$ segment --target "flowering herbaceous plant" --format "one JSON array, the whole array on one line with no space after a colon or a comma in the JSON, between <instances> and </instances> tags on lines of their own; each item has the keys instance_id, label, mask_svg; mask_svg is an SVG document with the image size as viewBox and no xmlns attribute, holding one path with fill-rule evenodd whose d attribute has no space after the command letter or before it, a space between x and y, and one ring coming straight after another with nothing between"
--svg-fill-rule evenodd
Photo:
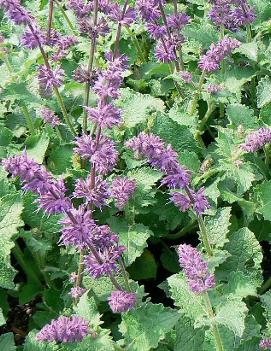
<instances>
[{"instance_id":1,"label":"flowering herbaceous plant","mask_svg":"<svg viewBox=\"0 0 271 351\"><path fill-rule=\"evenodd\" d=\"M0 210L0 351L7 351L250 351L271 350L271 164L271 21L271 3L265 0L0 0L0 98Z\"/></svg>"}]
</instances>

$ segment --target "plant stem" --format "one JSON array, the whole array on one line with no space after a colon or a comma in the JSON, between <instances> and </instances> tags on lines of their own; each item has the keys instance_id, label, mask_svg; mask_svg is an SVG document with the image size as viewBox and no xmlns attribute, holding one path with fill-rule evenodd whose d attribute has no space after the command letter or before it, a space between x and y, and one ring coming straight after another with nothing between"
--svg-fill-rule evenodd
<instances>
[{"instance_id":1,"label":"plant stem","mask_svg":"<svg viewBox=\"0 0 271 351\"><path fill-rule=\"evenodd\" d=\"M22 251L17 242L15 242L15 246L13 247L12 252L19 264L23 270L26 274L29 279L30 279L39 286L41 286L41 284L40 280L34 270L32 270L31 266L24 261L24 255Z\"/></svg>"},{"instance_id":2,"label":"plant stem","mask_svg":"<svg viewBox=\"0 0 271 351\"><path fill-rule=\"evenodd\" d=\"M206 228L204 223L203 218L201 215L198 215L197 217L200 230L202 241L207 253L209 256L213 256L213 252L208 239Z\"/></svg>"},{"instance_id":3,"label":"plant stem","mask_svg":"<svg viewBox=\"0 0 271 351\"><path fill-rule=\"evenodd\" d=\"M57 100L62 112L64 118L66 123L70 129L73 135L76 136L77 134L75 129L72 124L67 112L64 102L61 96L57 87L55 85L54 87L54 92L56 96Z\"/></svg>"},{"instance_id":4,"label":"plant stem","mask_svg":"<svg viewBox=\"0 0 271 351\"><path fill-rule=\"evenodd\" d=\"M68 125L73 135L75 136L77 135L76 131L73 126L69 117L63 100L56 85L54 85L53 88L59 105L63 114L63 116L67 125ZM33 27L31 24L28 24L28 26L31 32L37 41L40 51L43 57L44 63L48 71L52 72L52 70L46 54L42 46L38 36L37 36Z\"/></svg>"},{"instance_id":5,"label":"plant stem","mask_svg":"<svg viewBox=\"0 0 271 351\"><path fill-rule=\"evenodd\" d=\"M209 256L213 256L212 248L211 247L208 238L207 232L203 219L202 215L196 213L199 226L201 237L202 241L207 253ZM185 190L192 204L195 202L194 199L194 198L189 188L186 185Z\"/></svg>"},{"instance_id":6,"label":"plant stem","mask_svg":"<svg viewBox=\"0 0 271 351\"><path fill-rule=\"evenodd\" d=\"M199 97L202 90L202 87L204 83L205 79L205 72L203 71L200 78L198 88L193 98L191 103L191 107L189 113L192 116L195 112L196 111Z\"/></svg>"},{"instance_id":7,"label":"plant stem","mask_svg":"<svg viewBox=\"0 0 271 351\"><path fill-rule=\"evenodd\" d=\"M125 267L125 266L122 256L119 260L119 263L121 268L122 274L124 278L126 287L128 291L132 291L131 290L129 282L129 277Z\"/></svg>"},{"instance_id":8,"label":"plant stem","mask_svg":"<svg viewBox=\"0 0 271 351\"><path fill-rule=\"evenodd\" d=\"M92 73L93 69L94 56L96 47L96 43L97 39L95 35L92 35L90 49L88 65L87 69L88 77L90 77ZM89 106L90 84L90 81L88 81L85 86L84 99L84 106L87 107ZM93 19L93 24L94 28L97 24L98 14L98 0L94 0ZM87 134L87 124L88 120L87 113L86 109L84 110L83 125L83 132Z\"/></svg>"},{"instance_id":9,"label":"plant stem","mask_svg":"<svg viewBox=\"0 0 271 351\"><path fill-rule=\"evenodd\" d=\"M268 168L269 168L270 160L270 145L265 145L264 148L265 160L265 164L267 167Z\"/></svg>"},{"instance_id":10,"label":"plant stem","mask_svg":"<svg viewBox=\"0 0 271 351\"><path fill-rule=\"evenodd\" d=\"M213 112L215 108L215 105L212 103L208 103L208 108L206 112L199 125L198 130L200 132L202 132L203 131L205 126Z\"/></svg>"},{"instance_id":11,"label":"plant stem","mask_svg":"<svg viewBox=\"0 0 271 351\"><path fill-rule=\"evenodd\" d=\"M53 18L54 2L54 0L50 0L49 7L49 12L48 23L47 40L49 40L51 35L52 24Z\"/></svg>"},{"instance_id":12,"label":"plant stem","mask_svg":"<svg viewBox=\"0 0 271 351\"><path fill-rule=\"evenodd\" d=\"M211 323L211 329L215 340L216 348L217 351L224 351L224 349L219 331L217 325L215 321L215 316L208 293L209 292L206 292L202 295L204 300L208 316L209 316Z\"/></svg>"},{"instance_id":13,"label":"plant stem","mask_svg":"<svg viewBox=\"0 0 271 351\"><path fill-rule=\"evenodd\" d=\"M34 124L31 116L25 104L23 103L22 102L21 110L25 118L28 128L29 129L31 134L34 134L35 132Z\"/></svg>"},{"instance_id":14,"label":"plant stem","mask_svg":"<svg viewBox=\"0 0 271 351\"><path fill-rule=\"evenodd\" d=\"M68 25L69 26L73 33L75 33L75 29L73 25L65 11L63 7L59 1L55 0L55 1L57 4L62 14Z\"/></svg>"},{"instance_id":15,"label":"plant stem","mask_svg":"<svg viewBox=\"0 0 271 351\"><path fill-rule=\"evenodd\" d=\"M117 32L115 41L115 45L113 57L116 58L120 53L119 47L121 34L122 25L120 21L118 25ZM122 16L121 19L123 20L124 17L128 6L128 0L126 0L124 4L122 12Z\"/></svg>"}]
</instances>

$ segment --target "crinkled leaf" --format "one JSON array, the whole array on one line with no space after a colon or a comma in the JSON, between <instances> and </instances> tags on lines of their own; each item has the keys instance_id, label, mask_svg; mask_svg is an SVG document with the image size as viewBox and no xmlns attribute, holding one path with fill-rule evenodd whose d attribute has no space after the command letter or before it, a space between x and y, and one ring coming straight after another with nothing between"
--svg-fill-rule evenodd
<instances>
[{"instance_id":1,"label":"crinkled leaf","mask_svg":"<svg viewBox=\"0 0 271 351\"><path fill-rule=\"evenodd\" d=\"M15 275L15 269L11 266L9 256L10 256L10 252L14 244L11 240L12 236L16 233L19 227L23 225L23 221L21 219L21 215L23 207L20 196L16 194L11 195L7 195L0 199L0 286L4 288L10 289L14 288L13 279Z\"/></svg>"},{"instance_id":2,"label":"crinkled leaf","mask_svg":"<svg viewBox=\"0 0 271 351\"><path fill-rule=\"evenodd\" d=\"M114 351L114 345L112 339L110 335L110 331L105 329L101 329L101 330L94 338L90 335L84 338L80 343L76 343L66 344L63 349L63 351L99 351L103 350L110 351Z\"/></svg>"},{"instance_id":3,"label":"crinkled leaf","mask_svg":"<svg viewBox=\"0 0 271 351\"><path fill-rule=\"evenodd\" d=\"M231 211L231 207L225 207L223 208L219 208L214 216L206 216L205 219L206 230L207 230L209 240L211 244L217 247L223 247L226 242L228 241L227 239L227 235L229 231L230 221Z\"/></svg>"},{"instance_id":4,"label":"crinkled leaf","mask_svg":"<svg viewBox=\"0 0 271 351\"><path fill-rule=\"evenodd\" d=\"M124 258L126 266L128 266L135 261L135 259L141 255L144 249L147 245L147 239L153 234L151 230L147 227L142 224L137 224L129 225L124 219L116 217L111 217L108 221L108 223L114 232L118 233L120 240L120 244L126 247L124 254Z\"/></svg>"},{"instance_id":5,"label":"crinkled leaf","mask_svg":"<svg viewBox=\"0 0 271 351\"><path fill-rule=\"evenodd\" d=\"M165 108L163 101L157 98L152 97L151 95L136 93L132 90L128 88L124 88L126 89L121 89L121 98L117 101L118 106L122 108L122 117L125 123L125 126L129 128L133 127L140 123L146 122L151 113L155 111L163 111Z\"/></svg>"},{"instance_id":6,"label":"crinkled leaf","mask_svg":"<svg viewBox=\"0 0 271 351\"><path fill-rule=\"evenodd\" d=\"M75 308L75 310L76 314L88 320L92 328L96 328L98 326L103 323L100 318L101 317L97 309L97 307L94 298L88 296L88 292L85 292L80 298L78 303Z\"/></svg>"},{"instance_id":7,"label":"crinkled leaf","mask_svg":"<svg viewBox=\"0 0 271 351\"><path fill-rule=\"evenodd\" d=\"M41 164L43 162L49 143L50 139L46 132L44 132L40 135L35 135L28 137L26 143L27 153L29 157L33 159L37 162Z\"/></svg>"},{"instance_id":8,"label":"crinkled leaf","mask_svg":"<svg viewBox=\"0 0 271 351\"><path fill-rule=\"evenodd\" d=\"M261 108L271 102L271 80L269 77L265 76L259 82L257 88L257 104L258 108Z\"/></svg>"},{"instance_id":9,"label":"crinkled leaf","mask_svg":"<svg viewBox=\"0 0 271 351\"><path fill-rule=\"evenodd\" d=\"M221 305L216 308L216 315L215 319L217 323L227 327L232 331L233 331L236 336L241 337L245 329L245 318L248 310L246 304L242 301L238 299L231 299L222 302Z\"/></svg>"},{"instance_id":10,"label":"crinkled leaf","mask_svg":"<svg viewBox=\"0 0 271 351\"><path fill-rule=\"evenodd\" d=\"M164 339L166 334L173 328L180 318L180 313L169 308L166 308L161 304L146 303L138 308L130 311L122 315L122 321L119 327L120 331L123 335L127 351L148 351L153 348L157 347L160 340Z\"/></svg>"},{"instance_id":11,"label":"crinkled leaf","mask_svg":"<svg viewBox=\"0 0 271 351\"><path fill-rule=\"evenodd\" d=\"M241 104L235 103L236 104L231 104L227 106L227 115L232 125L233 124L236 128L237 126L241 125L247 128L251 128L252 129L257 127L257 119L254 114L254 111L247 106Z\"/></svg>"},{"instance_id":12,"label":"crinkled leaf","mask_svg":"<svg viewBox=\"0 0 271 351\"><path fill-rule=\"evenodd\" d=\"M203 328L194 328L194 321L193 321L188 318L184 316L182 316L176 326L176 343L174 347L174 351L204 351L203 347L205 332Z\"/></svg>"},{"instance_id":13,"label":"crinkled leaf","mask_svg":"<svg viewBox=\"0 0 271 351\"><path fill-rule=\"evenodd\" d=\"M195 294L190 290L185 277L182 273L181 273L170 276L167 280L169 287L169 291L171 296L174 301L174 305L178 307L183 314L189 318L194 321L205 315L203 307L203 301L201 296Z\"/></svg>"},{"instance_id":14,"label":"crinkled leaf","mask_svg":"<svg viewBox=\"0 0 271 351\"><path fill-rule=\"evenodd\" d=\"M259 184L255 190L255 192L258 202L259 207L258 210L263 216L265 219L271 221L271 181L269 180L270 181L266 181L261 184Z\"/></svg>"}]
</instances>

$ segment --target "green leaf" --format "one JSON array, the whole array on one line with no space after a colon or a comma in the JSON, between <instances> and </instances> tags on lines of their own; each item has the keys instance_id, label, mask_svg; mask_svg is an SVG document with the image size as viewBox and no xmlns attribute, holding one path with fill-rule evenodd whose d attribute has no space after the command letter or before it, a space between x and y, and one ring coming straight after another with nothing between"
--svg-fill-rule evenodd
<instances>
[{"instance_id":1,"label":"green leaf","mask_svg":"<svg viewBox=\"0 0 271 351\"><path fill-rule=\"evenodd\" d=\"M162 138L166 143L170 143L176 152L177 151L181 156L183 150L195 152L198 148L198 145L194 138L192 131L191 133L191 128L187 126L181 125L174 121L165 114L159 113L155 120L152 128L152 132Z\"/></svg>"},{"instance_id":2,"label":"green leaf","mask_svg":"<svg viewBox=\"0 0 271 351\"><path fill-rule=\"evenodd\" d=\"M90 323L91 327L96 329L99 325L103 323L101 320L101 317L97 309L97 308L94 297L88 297L88 291L81 296L79 301L75 308L75 311L77 315L82 317L86 319Z\"/></svg>"},{"instance_id":3,"label":"green leaf","mask_svg":"<svg viewBox=\"0 0 271 351\"><path fill-rule=\"evenodd\" d=\"M176 343L174 347L174 351L204 351L203 347L205 332L203 328L194 328L194 322L192 321L188 318L184 316L183 315L176 326Z\"/></svg>"},{"instance_id":4,"label":"green leaf","mask_svg":"<svg viewBox=\"0 0 271 351\"><path fill-rule=\"evenodd\" d=\"M259 82L257 88L257 104L258 108L261 108L271 102L271 80L268 76L264 76Z\"/></svg>"},{"instance_id":5,"label":"green leaf","mask_svg":"<svg viewBox=\"0 0 271 351\"><path fill-rule=\"evenodd\" d=\"M203 300L201 296L193 293L190 289L187 283L185 276L181 273L170 276L167 280L169 286L169 290L170 294L174 301L174 305L178 307L182 313L193 321L197 321L201 317L205 315L205 312L203 306Z\"/></svg>"},{"instance_id":6,"label":"green leaf","mask_svg":"<svg viewBox=\"0 0 271 351\"><path fill-rule=\"evenodd\" d=\"M6 322L5 318L3 314L2 308L0 308L0 326L4 325ZM1 346L1 341L0 344Z\"/></svg>"},{"instance_id":7,"label":"green leaf","mask_svg":"<svg viewBox=\"0 0 271 351\"><path fill-rule=\"evenodd\" d=\"M245 318L248 310L245 303L238 299L231 299L222 302L221 305L216 308L216 315L215 319L217 323L222 325L233 331L236 336L241 337L245 329Z\"/></svg>"},{"instance_id":8,"label":"green leaf","mask_svg":"<svg viewBox=\"0 0 271 351\"><path fill-rule=\"evenodd\" d=\"M40 231L44 233L46 237L51 239L53 234L58 233L61 227L59 223L61 215L56 215L46 216L42 210L38 211L38 208L36 202L36 196L29 192L24 195L23 199L24 205L24 209L22 215L23 221L33 229L36 228Z\"/></svg>"},{"instance_id":9,"label":"green leaf","mask_svg":"<svg viewBox=\"0 0 271 351\"><path fill-rule=\"evenodd\" d=\"M14 351L16 350L16 346L15 345L13 333L8 333L0 336L0 350L3 351Z\"/></svg>"},{"instance_id":10,"label":"green leaf","mask_svg":"<svg viewBox=\"0 0 271 351\"><path fill-rule=\"evenodd\" d=\"M264 182L256 187L255 192L258 204L258 211L262 214L265 219L271 221L271 180Z\"/></svg>"},{"instance_id":11,"label":"green leaf","mask_svg":"<svg viewBox=\"0 0 271 351\"><path fill-rule=\"evenodd\" d=\"M47 132L44 132L40 135L34 135L27 138L26 143L27 153L29 157L33 159L37 162L41 164L42 164L50 141L49 136L45 133Z\"/></svg>"},{"instance_id":12,"label":"green leaf","mask_svg":"<svg viewBox=\"0 0 271 351\"><path fill-rule=\"evenodd\" d=\"M226 294L233 295L237 297L244 298L248 296L257 296L257 282L255 282L255 280L250 277L246 276L243 272L239 271L234 271L229 274L228 279L228 283L224 289L223 288L223 292Z\"/></svg>"},{"instance_id":13,"label":"green leaf","mask_svg":"<svg viewBox=\"0 0 271 351\"><path fill-rule=\"evenodd\" d=\"M157 270L157 264L153 255L149 250L145 250L141 256L135 260L135 262L128 268L128 272L129 272L132 279L137 280L142 280L156 278Z\"/></svg>"},{"instance_id":14,"label":"green leaf","mask_svg":"<svg viewBox=\"0 0 271 351\"><path fill-rule=\"evenodd\" d=\"M61 174L65 172L69 168L71 168L72 162L73 151L73 147L70 145L63 145L51 151L50 155L48 159L48 166L49 170L55 174Z\"/></svg>"},{"instance_id":15,"label":"green leaf","mask_svg":"<svg viewBox=\"0 0 271 351\"><path fill-rule=\"evenodd\" d=\"M255 129L257 126L257 119L254 114L254 111L247 106L241 104L235 103L236 104L231 104L227 106L227 115L231 123L232 124L236 127L240 126L238 125L242 125L245 127L249 129Z\"/></svg>"},{"instance_id":16,"label":"green leaf","mask_svg":"<svg viewBox=\"0 0 271 351\"><path fill-rule=\"evenodd\" d=\"M163 101L157 98L152 97L151 95L136 93L132 90L128 88L124 88L126 89L121 89L121 96L117 103L117 104L122 110L122 117L125 123L125 126L129 128L133 127L140 123L146 122L151 113L155 111L163 111L165 108Z\"/></svg>"},{"instance_id":17,"label":"green leaf","mask_svg":"<svg viewBox=\"0 0 271 351\"><path fill-rule=\"evenodd\" d=\"M206 226L207 231L209 240L212 245L222 248L227 241L228 241L227 236L227 235L229 231L230 221L231 211L231 207L226 207L222 208L219 208L214 216L206 216L204 221Z\"/></svg>"},{"instance_id":18,"label":"green leaf","mask_svg":"<svg viewBox=\"0 0 271 351\"><path fill-rule=\"evenodd\" d=\"M23 207L20 196L15 194L11 195L8 195L0 199L0 287L8 289L14 289L13 279L15 275L15 269L11 266L9 256L10 256L10 252L14 245L11 239L13 235L17 232L18 228L24 224L21 219L21 215Z\"/></svg>"},{"instance_id":19,"label":"green leaf","mask_svg":"<svg viewBox=\"0 0 271 351\"><path fill-rule=\"evenodd\" d=\"M166 334L174 327L180 318L180 313L169 308L165 308L162 304L157 304L147 303L138 308L130 311L122 315L122 321L119 327L120 331L123 335L127 351L147 351L158 346L159 341L165 338Z\"/></svg>"},{"instance_id":20,"label":"green leaf","mask_svg":"<svg viewBox=\"0 0 271 351\"><path fill-rule=\"evenodd\" d=\"M240 93L241 89L245 83L249 82L255 76L255 72L252 68L248 67L242 67L242 69L239 69L238 67L234 67L226 70L223 78L225 86L230 92L235 93Z\"/></svg>"},{"instance_id":21,"label":"green leaf","mask_svg":"<svg viewBox=\"0 0 271 351\"><path fill-rule=\"evenodd\" d=\"M140 167L142 168L133 169L129 171L127 175L130 179L134 179L136 182L136 190L133 196L130 200L129 205L131 208L135 207L136 212L140 213L144 211L144 207L154 203L154 197L157 189L153 189L157 181L162 177L162 173L148 167Z\"/></svg>"},{"instance_id":22,"label":"green leaf","mask_svg":"<svg viewBox=\"0 0 271 351\"><path fill-rule=\"evenodd\" d=\"M183 28L182 32L184 36L188 39L192 39L200 43L204 49L208 49L211 43L217 42L218 40L218 34L214 27L208 23L204 22L203 22L199 24L197 23L193 23L189 24Z\"/></svg>"},{"instance_id":23,"label":"green leaf","mask_svg":"<svg viewBox=\"0 0 271 351\"><path fill-rule=\"evenodd\" d=\"M230 273L239 271L243 272L243 274L252 279L255 279L255 283L259 285L262 281L262 277L260 269L263 256L262 254L261 247L254 234L249 229L244 227L235 232L230 234L228 243L226 243L224 249L228 251L231 255L218 269L220 279L227 279Z\"/></svg>"},{"instance_id":24,"label":"green leaf","mask_svg":"<svg viewBox=\"0 0 271 351\"><path fill-rule=\"evenodd\" d=\"M59 349L59 347L54 343L41 342L37 340L36 339L36 333L35 331L31 331L28 335L25 342L24 346L23 351L58 351Z\"/></svg>"},{"instance_id":25,"label":"green leaf","mask_svg":"<svg viewBox=\"0 0 271 351\"><path fill-rule=\"evenodd\" d=\"M0 146L8 146L10 143L13 137L13 134L10 129L6 128L1 126L0 133Z\"/></svg>"},{"instance_id":26,"label":"green leaf","mask_svg":"<svg viewBox=\"0 0 271 351\"><path fill-rule=\"evenodd\" d=\"M119 234L120 244L125 246L126 250L123 255L125 261L125 265L128 266L135 261L135 259L141 255L145 247L147 247L147 239L153 234L151 230L147 227L142 224L136 224L130 225L122 218L112 217L107 221L113 231Z\"/></svg>"},{"instance_id":27,"label":"green leaf","mask_svg":"<svg viewBox=\"0 0 271 351\"><path fill-rule=\"evenodd\" d=\"M64 351L103 351L101 350L108 351L113 351L115 350L112 338L110 335L110 331L105 329L102 329L100 333L98 333L95 337L89 336L83 339L80 343L76 343L66 344L63 350Z\"/></svg>"},{"instance_id":28,"label":"green leaf","mask_svg":"<svg viewBox=\"0 0 271 351\"><path fill-rule=\"evenodd\" d=\"M244 43L236 49L235 48L235 52L238 52L244 55L248 58L253 61L257 61L258 57L258 46L256 41L255 41L248 43Z\"/></svg>"}]
</instances>

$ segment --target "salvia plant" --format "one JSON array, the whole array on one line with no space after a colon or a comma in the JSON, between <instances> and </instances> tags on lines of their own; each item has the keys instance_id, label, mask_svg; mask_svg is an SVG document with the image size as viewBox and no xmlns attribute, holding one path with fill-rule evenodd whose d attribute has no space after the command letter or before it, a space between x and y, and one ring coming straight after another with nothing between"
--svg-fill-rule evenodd
<instances>
[{"instance_id":1,"label":"salvia plant","mask_svg":"<svg viewBox=\"0 0 271 351\"><path fill-rule=\"evenodd\" d=\"M0 159L0 351L247 351L271 350L271 164L271 63L271 4L268 0L0 0Z\"/></svg>"}]
</instances>

